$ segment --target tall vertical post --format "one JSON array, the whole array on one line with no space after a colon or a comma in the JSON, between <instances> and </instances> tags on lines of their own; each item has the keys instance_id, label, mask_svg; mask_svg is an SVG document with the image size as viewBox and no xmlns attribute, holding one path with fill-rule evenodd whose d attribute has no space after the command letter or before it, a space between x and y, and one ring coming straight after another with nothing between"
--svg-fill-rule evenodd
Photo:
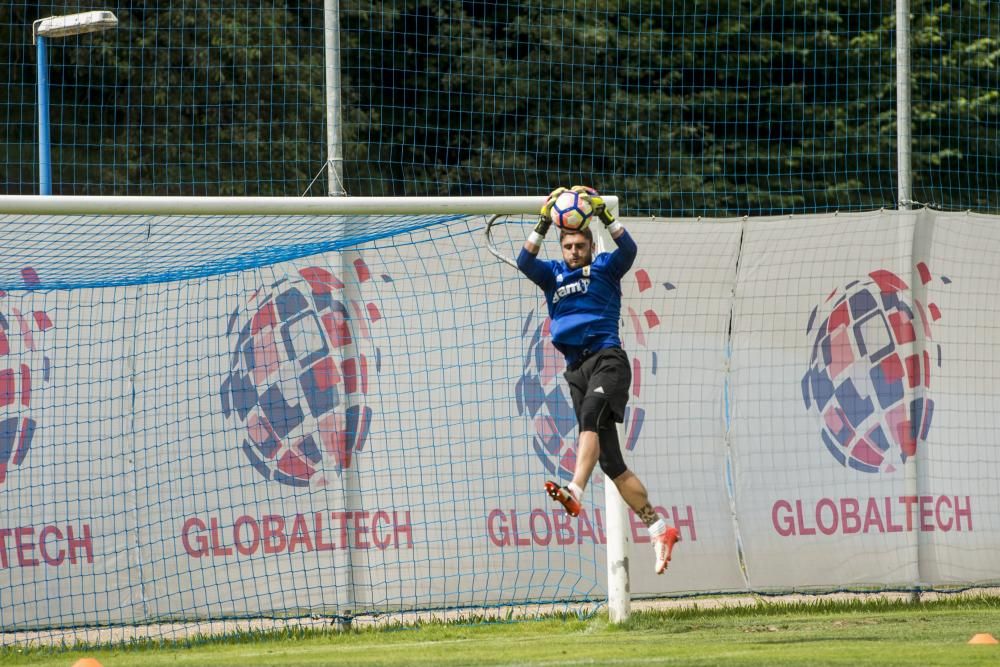
<instances>
[{"instance_id":1,"label":"tall vertical post","mask_svg":"<svg viewBox=\"0 0 1000 667\"><path fill-rule=\"evenodd\" d=\"M341 87L339 5L339 0L324 0L325 65L327 150L328 184L328 196L343 196L345 192L343 180L342 112L340 95Z\"/></svg>"},{"instance_id":2,"label":"tall vertical post","mask_svg":"<svg viewBox=\"0 0 1000 667\"><path fill-rule=\"evenodd\" d=\"M608 604L609 621L614 624L622 623L628 620L630 613L630 575L629 542L630 529L628 515L628 509L616 486L613 481L605 477L604 484L604 508L607 540L606 557ZM612 249L614 242L602 224L595 224L590 228L595 230L595 253L608 251ZM612 213L617 217L619 210L619 201L606 199ZM620 442L626 442L624 426L619 424L617 428Z\"/></svg>"},{"instance_id":3,"label":"tall vertical post","mask_svg":"<svg viewBox=\"0 0 1000 667\"><path fill-rule=\"evenodd\" d=\"M910 47L910 0L896 0L896 86L897 90L896 111L897 120L898 204L900 210L907 210L911 208L912 196L912 173L911 80Z\"/></svg>"},{"instance_id":4,"label":"tall vertical post","mask_svg":"<svg viewBox=\"0 0 1000 667\"><path fill-rule=\"evenodd\" d=\"M619 624L628 620L630 613L630 578L628 509L612 479L605 478L605 513L607 529L607 576L609 621L614 624ZM618 425L620 442L625 442L624 426Z\"/></svg>"},{"instance_id":5,"label":"tall vertical post","mask_svg":"<svg viewBox=\"0 0 1000 667\"><path fill-rule=\"evenodd\" d=\"M49 100L47 62L47 41L44 36L36 36L38 104L39 179L39 194L44 195L52 195L52 190L50 129L49 124Z\"/></svg>"},{"instance_id":6,"label":"tall vertical post","mask_svg":"<svg viewBox=\"0 0 1000 667\"><path fill-rule=\"evenodd\" d=\"M340 49L339 0L324 0L325 86L327 149L328 196L337 197L345 195L343 183L343 166ZM338 581L343 584L338 589L346 591L345 600L338 595L341 610L348 611L337 625L342 629L349 629L356 604L356 594L354 573L355 557L354 551L349 548L346 552L347 565ZM344 305L350 310L350 302L363 303L358 275L351 257L345 252L340 254L340 269L347 301ZM360 494L356 470L350 469L344 472L342 509L350 511L356 509ZM351 327L351 343L341 349L341 362L348 359L358 359L359 355L355 341L359 328ZM344 394L345 411L357 397ZM361 260L360 252L354 257ZM350 312L349 318L356 316Z\"/></svg>"},{"instance_id":7,"label":"tall vertical post","mask_svg":"<svg viewBox=\"0 0 1000 667\"><path fill-rule=\"evenodd\" d=\"M910 7L909 0L896 0L896 84L897 94L896 105L897 127L897 197L899 210L910 210L912 202L912 127L910 37ZM917 458L905 464L904 485L907 495L916 497L918 486ZM918 580L910 595L910 601L915 603L920 601L921 570L921 556L920 539L918 534L916 541L917 575Z\"/></svg>"}]
</instances>

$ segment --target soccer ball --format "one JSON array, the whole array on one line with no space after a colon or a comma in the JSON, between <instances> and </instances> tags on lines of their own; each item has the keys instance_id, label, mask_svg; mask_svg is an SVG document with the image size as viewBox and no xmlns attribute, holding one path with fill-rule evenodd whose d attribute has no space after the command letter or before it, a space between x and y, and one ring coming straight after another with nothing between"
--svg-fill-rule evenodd
<instances>
[{"instance_id":1,"label":"soccer ball","mask_svg":"<svg viewBox=\"0 0 1000 667\"><path fill-rule=\"evenodd\" d=\"M590 200L590 195L584 192L567 191L558 196L551 210L551 218L554 224L561 229L568 231L580 231L587 228L594 214L594 209Z\"/></svg>"}]
</instances>

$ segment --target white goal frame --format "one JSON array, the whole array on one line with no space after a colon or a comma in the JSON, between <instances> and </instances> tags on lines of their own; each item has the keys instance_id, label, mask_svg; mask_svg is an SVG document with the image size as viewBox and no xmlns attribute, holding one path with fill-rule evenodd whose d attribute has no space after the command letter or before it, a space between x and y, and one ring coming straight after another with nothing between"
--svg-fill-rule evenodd
<instances>
[{"instance_id":1,"label":"white goal frame","mask_svg":"<svg viewBox=\"0 0 1000 667\"><path fill-rule=\"evenodd\" d=\"M285 215L408 214L419 215L448 214L487 215L536 215L545 200L545 196L475 197L235 197L85 196L0 195L0 214L47 215L99 214L114 215ZM630 614L630 597L627 508L613 483L605 482L605 510L607 525L607 581L609 618L612 623L623 623ZM595 242L599 251L603 251L613 243L602 225L595 225ZM603 197L612 213L619 212L619 197L608 195ZM503 262L514 264L497 253L490 242L490 250ZM619 425L619 436L624 442L624 427Z\"/></svg>"}]
</instances>

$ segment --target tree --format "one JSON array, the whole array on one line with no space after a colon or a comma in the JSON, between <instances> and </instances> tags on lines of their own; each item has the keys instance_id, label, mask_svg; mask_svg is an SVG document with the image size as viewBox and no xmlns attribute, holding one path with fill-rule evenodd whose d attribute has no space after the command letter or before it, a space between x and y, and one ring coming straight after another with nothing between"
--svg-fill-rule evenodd
<instances>
[{"instance_id":1,"label":"tree","mask_svg":"<svg viewBox=\"0 0 1000 667\"><path fill-rule=\"evenodd\" d=\"M896 206L895 3L891 0L700 0L693 2L526 0L391 0L381 3L341 0L345 174L347 191L356 195L541 194L557 184L587 183L622 196L628 213L722 217ZM120 30L66 43L52 64L62 191L128 194L325 194L323 11L303 0L273 0L263 6L242 0L224 10L209 3L154 3L122 11ZM949 3L913 0L914 199L954 208L997 209L997 60L1000 19L984 0ZM33 56L22 27L41 11L35 3L0 8L0 38L7 39L12 101L0 109L8 135L2 143L17 172L4 186L16 190L33 182Z\"/></svg>"}]
</instances>

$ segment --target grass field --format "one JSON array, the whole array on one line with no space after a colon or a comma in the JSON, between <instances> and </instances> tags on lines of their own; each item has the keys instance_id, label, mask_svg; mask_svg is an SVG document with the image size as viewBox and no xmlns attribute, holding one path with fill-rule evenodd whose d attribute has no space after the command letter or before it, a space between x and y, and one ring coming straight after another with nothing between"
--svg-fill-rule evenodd
<instances>
[{"instance_id":1,"label":"grass field","mask_svg":"<svg viewBox=\"0 0 1000 667\"><path fill-rule=\"evenodd\" d=\"M770 603L751 608L689 609L638 612L623 626L610 626L605 616L552 618L506 623L439 623L344 632L282 632L164 644L147 644L111 649L0 649L0 665L36 665L69 667L82 656L97 659L106 667L125 665L160 666L203 665L244 667L339 664L344 665L754 665L1000 665L1000 645L967 645L974 633L987 632L1000 638L1000 598L959 598L913 605L900 601L827 602L805 605Z\"/></svg>"}]
</instances>

